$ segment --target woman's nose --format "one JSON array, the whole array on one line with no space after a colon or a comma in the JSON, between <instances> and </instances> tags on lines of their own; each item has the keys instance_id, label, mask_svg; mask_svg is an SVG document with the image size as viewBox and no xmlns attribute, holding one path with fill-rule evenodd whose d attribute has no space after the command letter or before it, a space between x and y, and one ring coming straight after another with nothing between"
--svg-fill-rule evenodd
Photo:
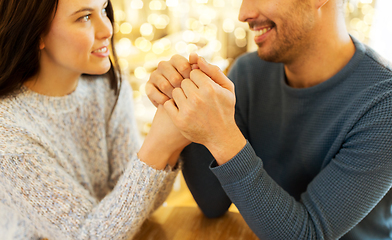
<instances>
[{"instance_id":1,"label":"woman's nose","mask_svg":"<svg viewBox=\"0 0 392 240\"><path fill-rule=\"evenodd\" d=\"M99 23L97 27L96 34L96 35L98 39L109 39L112 37L113 33L113 26L109 18L105 17L101 17Z\"/></svg>"}]
</instances>

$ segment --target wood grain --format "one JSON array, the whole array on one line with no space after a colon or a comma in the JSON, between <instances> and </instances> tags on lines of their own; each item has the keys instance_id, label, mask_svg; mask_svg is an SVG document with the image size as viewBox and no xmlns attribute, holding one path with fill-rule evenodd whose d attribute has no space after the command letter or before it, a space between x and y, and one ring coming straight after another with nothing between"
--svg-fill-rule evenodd
<instances>
[{"instance_id":1,"label":"wood grain","mask_svg":"<svg viewBox=\"0 0 392 240\"><path fill-rule=\"evenodd\" d=\"M187 187L181 173L175 183L173 189L164 205L159 208L150 218L145 221L139 233L134 238L134 240L254 240L258 239L248 226L234 205L231 206L226 214L219 218L211 219L206 218L198 207Z\"/></svg>"},{"instance_id":2,"label":"wood grain","mask_svg":"<svg viewBox=\"0 0 392 240\"><path fill-rule=\"evenodd\" d=\"M146 220L137 236L134 237L134 240L208 240L249 240L258 239L254 233L250 229L245 222L240 214L236 212L227 212L223 217L212 219L207 219L197 207L160 207L153 215L150 219Z\"/></svg>"}]
</instances>

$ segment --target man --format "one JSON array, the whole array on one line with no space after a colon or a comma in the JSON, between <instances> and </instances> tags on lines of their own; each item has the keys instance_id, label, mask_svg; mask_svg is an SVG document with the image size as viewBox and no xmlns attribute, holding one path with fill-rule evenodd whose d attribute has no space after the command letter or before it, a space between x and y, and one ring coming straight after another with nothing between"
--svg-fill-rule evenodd
<instances>
[{"instance_id":1,"label":"man","mask_svg":"<svg viewBox=\"0 0 392 240\"><path fill-rule=\"evenodd\" d=\"M179 56L174 56L170 61L160 63L157 70L153 73L147 86L148 95L155 105L162 104L184 136L194 142L183 151L185 177L192 194L202 210L208 217L215 217L224 213L233 201L251 229L262 239L392 239L391 211L392 195L389 191L392 185L392 72L388 64L373 51L348 35L345 25L342 0L243 0L239 16L240 21L247 22L256 35L257 53L250 53L238 58L227 78L216 68L195 55L191 55L189 61ZM234 82L235 88L231 85L228 78Z\"/></svg>"}]
</instances>

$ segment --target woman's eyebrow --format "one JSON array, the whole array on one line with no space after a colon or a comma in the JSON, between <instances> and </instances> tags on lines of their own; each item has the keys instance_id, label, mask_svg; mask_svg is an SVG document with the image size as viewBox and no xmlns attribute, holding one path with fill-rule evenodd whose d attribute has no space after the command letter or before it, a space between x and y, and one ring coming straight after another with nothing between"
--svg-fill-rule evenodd
<instances>
[{"instance_id":1,"label":"woman's eyebrow","mask_svg":"<svg viewBox=\"0 0 392 240\"><path fill-rule=\"evenodd\" d=\"M94 9L90 7L85 7L83 8L82 8L79 10L73 13L72 15L78 14L78 13L86 11L94 11ZM103 5L104 6L108 4L108 1L105 1Z\"/></svg>"},{"instance_id":2,"label":"woman's eyebrow","mask_svg":"<svg viewBox=\"0 0 392 240\"><path fill-rule=\"evenodd\" d=\"M70 16L75 15L81 12L88 11L92 11L95 9L91 8L86 8L88 7L84 8L83 8L73 13L73 14Z\"/></svg>"}]
</instances>

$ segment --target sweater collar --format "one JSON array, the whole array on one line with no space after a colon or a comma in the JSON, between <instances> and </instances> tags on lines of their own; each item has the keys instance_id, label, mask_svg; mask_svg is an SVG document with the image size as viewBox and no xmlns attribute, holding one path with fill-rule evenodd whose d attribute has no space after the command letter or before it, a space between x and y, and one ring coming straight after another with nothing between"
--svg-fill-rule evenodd
<instances>
[{"instance_id":1,"label":"sweater collar","mask_svg":"<svg viewBox=\"0 0 392 240\"><path fill-rule=\"evenodd\" d=\"M77 88L71 93L65 96L56 97L52 96L43 95L35 92L23 85L19 94L18 93L18 98L22 100L25 103L35 108L40 108L49 112L55 113L59 113L72 111L78 107L82 103L84 98L87 94L86 82L80 77Z\"/></svg>"},{"instance_id":2,"label":"sweater collar","mask_svg":"<svg viewBox=\"0 0 392 240\"><path fill-rule=\"evenodd\" d=\"M346 79L358 66L361 61L365 55L366 49L365 45L358 40L352 36L350 36L354 44L356 49L354 55L346 65L335 75L329 79L321 83L311 87L307 88L293 88L288 85L285 80L284 73L284 69L282 64L283 75L281 78L281 83L283 88L288 94L293 95L298 97L310 95L321 92L323 92L327 89L332 88L338 84L343 80L341 79Z\"/></svg>"}]
</instances>

